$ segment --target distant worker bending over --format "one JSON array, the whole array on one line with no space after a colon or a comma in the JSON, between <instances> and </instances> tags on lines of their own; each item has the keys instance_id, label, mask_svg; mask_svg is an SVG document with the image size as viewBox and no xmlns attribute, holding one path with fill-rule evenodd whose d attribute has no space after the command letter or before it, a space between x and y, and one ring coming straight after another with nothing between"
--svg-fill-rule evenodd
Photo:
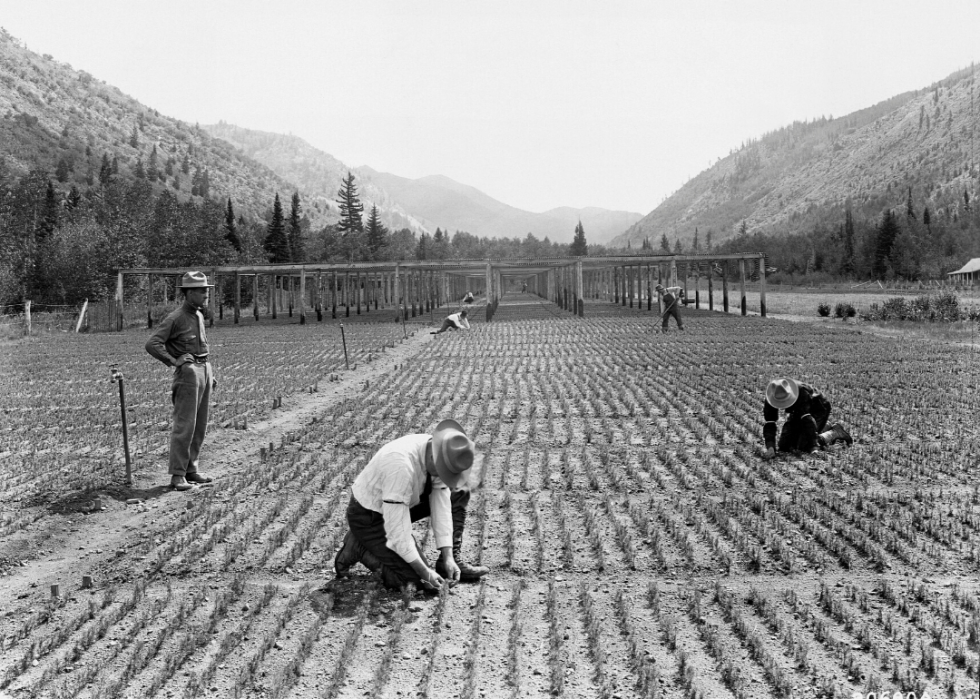
<instances>
[{"instance_id":1,"label":"distant worker bending over","mask_svg":"<svg viewBox=\"0 0 980 699\"><path fill-rule=\"evenodd\" d=\"M764 459L774 458L777 446L776 435L780 409L786 411L786 419L778 438L778 450L782 452L796 451L810 452L817 447L825 448L837 442L843 442L850 446L854 440L838 422L825 431L832 405L822 394L811 385L788 378L779 378L771 381L767 387L764 408L765 427L763 432L766 448Z\"/></svg>"},{"instance_id":2,"label":"distant worker bending over","mask_svg":"<svg viewBox=\"0 0 980 699\"><path fill-rule=\"evenodd\" d=\"M468 310L464 310L450 315L445 318L440 329L436 331L433 331L429 334L439 334L448 330L470 329L467 317Z\"/></svg>"},{"instance_id":3,"label":"distant worker bending over","mask_svg":"<svg viewBox=\"0 0 980 699\"><path fill-rule=\"evenodd\" d=\"M662 294L663 301L665 309L662 315L662 331L667 333L669 318L673 316L677 325L678 330L684 330L678 304L682 303L683 292L680 286L674 286L665 288L659 282L655 288L658 293Z\"/></svg>"},{"instance_id":4,"label":"distant worker bending over","mask_svg":"<svg viewBox=\"0 0 980 699\"><path fill-rule=\"evenodd\" d=\"M474 299L473 293L469 291L468 290L462 300L464 304L465 303L469 304L473 303Z\"/></svg>"}]
</instances>

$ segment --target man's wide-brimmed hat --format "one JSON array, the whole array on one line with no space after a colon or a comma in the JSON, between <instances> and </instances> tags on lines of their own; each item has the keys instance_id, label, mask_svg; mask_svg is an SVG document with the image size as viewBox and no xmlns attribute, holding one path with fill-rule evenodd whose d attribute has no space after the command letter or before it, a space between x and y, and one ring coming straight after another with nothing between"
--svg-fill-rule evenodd
<instances>
[{"instance_id":1,"label":"man's wide-brimmed hat","mask_svg":"<svg viewBox=\"0 0 980 699\"><path fill-rule=\"evenodd\" d=\"M432 434L433 458L438 476L449 488L456 488L463 479L464 472L471 468L475 459L475 445L465 434L462 427L455 420L445 419L438 424Z\"/></svg>"},{"instance_id":2,"label":"man's wide-brimmed hat","mask_svg":"<svg viewBox=\"0 0 980 699\"><path fill-rule=\"evenodd\" d=\"M197 271L191 271L184 274L178 287L182 289L205 288L213 288L214 284L209 284L206 276L204 273Z\"/></svg>"},{"instance_id":3,"label":"man's wide-brimmed hat","mask_svg":"<svg viewBox=\"0 0 980 699\"><path fill-rule=\"evenodd\" d=\"M655 290L663 290L664 288L662 284L661 283L657 283L655 287Z\"/></svg>"},{"instance_id":4,"label":"man's wide-brimmed hat","mask_svg":"<svg viewBox=\"0 0 980 699\"><path fill-rule=\"evenodd\" d=\"M797 400L799 393L799 388L798 384L795 380L787 378L773 379L766 388L766 398L770 405L778 409L786 409L794 405Z\"/></svg>"}]
</instances>

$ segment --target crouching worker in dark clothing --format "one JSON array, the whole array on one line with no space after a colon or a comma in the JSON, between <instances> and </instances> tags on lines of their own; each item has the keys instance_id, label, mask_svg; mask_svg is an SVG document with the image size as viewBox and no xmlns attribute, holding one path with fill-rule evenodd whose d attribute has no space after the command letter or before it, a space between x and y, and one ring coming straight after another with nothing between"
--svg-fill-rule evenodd
<instances>
[{"instance_id":1,"label":"crouching worker in dark clothing","mask_svg":"<svg viewBox=\"0 0 980 699\"><path fill-rule=\"evenodd\" d=\"M338 577L346 576L350 568L359 562L380 576L383 583L388 589L399 589L410 583L421 589L437 591L446 583L477 581L489 572L487 567L468 565L461 557L466 510L471 495L465 481L465 473L475 462L475 446L456 421L448 419L439 423L432 434L412 434L393 440L379 450L355 480L347 512L350 530L335 558L335 570ZM440 555L433 569L429 567L413 536L411 523L427 516L430 520L432 534Z\"/></svg>"},{"instance_id":2,"label":"crouching worker in dark clothing","mask_svg":"<svg viewBox=\"0 0 980 699\"><path fill-rule=\"evenodd\" d=\"M852 438L838 422L826 429L831 410L831 404L820 392L808 384L785 378L772 380L767 387L764 408L765 427L763 432L766 448L764 459L774 458L777 445L776 437L779 410L786 410L786 419L778 438L778 450L782 452L796 451L809 452L818 447L825 448L837 442L845 442L849 447L853 442Z\"/></svg>"},{"instance_id":3,"label":"crouching worker in dark clothing","mask_svg":"<svg viewBox=\"0 0 980 699\"><path fill-rule=\"evenodd\" d=\"M679 304L683 303L683 292L681 287L675 286L665 288L659 282L654 289L662 295L663 302L665 309L662 315L662 332L666 333L668 330L668 322L670 317L673 316L677 325L678 330L684 330L679 308Z\"/></svg>"}]
</instances>

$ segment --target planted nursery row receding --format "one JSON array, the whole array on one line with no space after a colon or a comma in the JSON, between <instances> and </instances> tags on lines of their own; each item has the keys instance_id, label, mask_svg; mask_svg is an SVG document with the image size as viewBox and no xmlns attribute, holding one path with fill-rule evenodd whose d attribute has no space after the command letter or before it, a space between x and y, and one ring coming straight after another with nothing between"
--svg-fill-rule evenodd
<instances>
[{"instance_id":1,"label":"planted nursery row receding","mask_svg":"<svg viewBox=\"0 0 980 699\"><path fill-rule=\"evenodd\" d=\"M980 681L980 472L976 353L972 347L875 337L847 328L684 310L685 332L659 333L659 318L609 304L582 319L532 296L504 297L491 323L475 323L469 331L410 337L408 356L295 426L263 453L249 453L192 496L170 494L127 526L109 578L88 591L69 584L57 599L15 581L0 616L0 690L16 697L240 696L283 697L851 697L857 694L978 697ZM47 519L64 516L36 504L54 479L60 497L118 478L118 404L107 374L93 375L91 357L120 366L131 382L138 469L165 469L168 375L142 353L143 334L123 334L24 341L2 380L8 393L0 461L11 497L0 518L0 545L5 553ZM463 555L492 569L488 578L435 595L388 592L360 565L344 580L333 580L333 557L346 531L345 511L353 480L381 444L407 433L429 431L443 418L456 417L483 453L474 470ZM271 397L284 396L284 411L345 364L336 327L215 328L218 429L232 430L245 414L252 423L273 411ZM832 400L833 414L855 436L854 446L761 460L763 391L770 378L785 375L813 384ZM401 336L386 324L362 324L347 338L350 357L362 366ZM434 561L434 544L424 523L416 524L417 540Z\"/></svg>"}]
</instances>

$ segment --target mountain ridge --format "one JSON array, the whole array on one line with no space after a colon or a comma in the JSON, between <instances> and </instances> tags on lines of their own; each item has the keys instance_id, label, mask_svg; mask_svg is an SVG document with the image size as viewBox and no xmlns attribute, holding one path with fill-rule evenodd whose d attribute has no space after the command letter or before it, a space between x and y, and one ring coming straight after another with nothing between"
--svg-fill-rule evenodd
<instances>
[{"instance_id":1,"label":"mountain ridge","mask_svg":"<svg viewBox=\"0 0 980 699\"><path fill-rule=\"evenodd\" d=\"M702 242L710 230L716 243L735 236L744 225L749 232L793 234L842 220L844 209L850 207L860 216L871 219L884 208L904 205L909 187L919 206L927 205L941 216L954 217L961 192L977 190L976 131L980 100L972 67L959 70L925 88L905 92L839 118L823 118L807 122L798 122L751 140L683 184L678 191L612 241L611 246L641 245L647 237L655 247L661 235L690 245L696 229Z\"/></svg>"}]
</instances>

